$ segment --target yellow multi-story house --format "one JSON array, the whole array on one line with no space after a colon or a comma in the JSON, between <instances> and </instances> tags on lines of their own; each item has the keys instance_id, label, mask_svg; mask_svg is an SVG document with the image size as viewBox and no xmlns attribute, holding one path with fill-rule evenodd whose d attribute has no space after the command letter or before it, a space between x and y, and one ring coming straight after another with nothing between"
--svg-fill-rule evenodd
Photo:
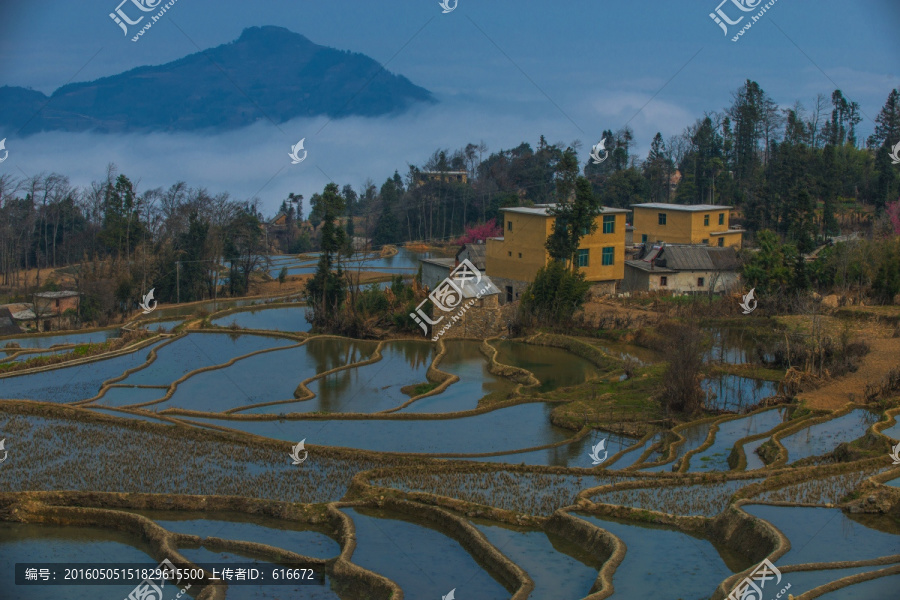
<instances>
[{"instance_id":1,"label":"yellow multi-story house","mask_svg":"<svg viewBox=\"0 0 900 600\"><path fill-rule=\"evenodd\" d=\"M634 243L701 244L722 247L741 247L744 230L730 228L730 216L732 207L716 205L686 205L662 203L633 204L634 220Z\"/></svg>"},{"instance_id":2,"label":"yellow multi-story house","mask_svg":"<svg viewBox=\"0 0 900 600\"><path fill-rule=\"evenodd\" d=\"M501 208L503 237L488 239L486 243L486 273L501 291L501 302L510 302L516 300L528 284L533 281L538 270L548 264L551 259L546 249L546 240L553 232L555 217L548 212L552 203L530 207ZM626 217L630 210L603 207L603 212L596 218L597 228L594 233L582 237L577 254L578 268L585 273L586 279L602 292L614 292L617 285L624 277Z\"/></svg>"}]
</instances>

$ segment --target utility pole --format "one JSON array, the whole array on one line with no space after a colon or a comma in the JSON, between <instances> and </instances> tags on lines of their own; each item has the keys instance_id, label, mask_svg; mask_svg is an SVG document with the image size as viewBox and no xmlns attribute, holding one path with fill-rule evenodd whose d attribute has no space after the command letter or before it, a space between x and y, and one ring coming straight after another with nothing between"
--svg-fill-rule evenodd
<instances>
[{"instance_id":1,"label":"utility pole","mask_svg":"<svg viewBox=\"0 0 900 600\"><path fill-rule=\"evenodd\" d=\"M180 261L176 261L176 291L177 299L176 303L180 304Z\"/></svg>"}]
</instances>

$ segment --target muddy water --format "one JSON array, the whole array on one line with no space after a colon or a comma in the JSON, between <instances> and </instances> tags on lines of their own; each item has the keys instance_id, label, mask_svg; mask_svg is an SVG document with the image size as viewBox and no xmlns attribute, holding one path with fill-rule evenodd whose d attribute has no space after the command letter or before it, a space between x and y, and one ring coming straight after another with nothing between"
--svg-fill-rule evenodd
<instances>
[{"instance_id":1,"label":"muddy water","mask_svg":"<svg viewBox=\"0 0 900 600\"><path fill-rule=\"evenodd\" d=\"M515 388L515 383L508 379L491 374L488 369L487 359L480 350L480 342L464 340L452 340L446 342L446 352L438 366L439 370L458 376L459 380L440 394L418 400L406 408L401 412L422 413L439 413L471 410L478 407L479 400L489 395L499 400L505 399Z\"/></svg>"},{"instance_id":2,"label":"muddy water","mask_svg":"<svg viewBox=\"0 0 900 600\"><path fill-rule=\"evenodd\" d=\"M490 342L498 350L497 361L503 364L519 367L530 371L542 382L537 391L545 392L564 387L577 385L599 376L599 370L590 362L578 356L561 349L505 340Z\"/></svg>"},{"instance_id":3,"label":"muddy water","mask_svg":"<svg viewBox=\"0 0 900 600\"><path fill-rule=\"evenodd\" d=\"M709 410L721 410L739 412L745 408L759 404L763 399L773 396L777 393L777 384L770 381L753 379L734 375L722 375L705 379L700 384L705 394L704 407Z\"/></svg>"}]
</instances>

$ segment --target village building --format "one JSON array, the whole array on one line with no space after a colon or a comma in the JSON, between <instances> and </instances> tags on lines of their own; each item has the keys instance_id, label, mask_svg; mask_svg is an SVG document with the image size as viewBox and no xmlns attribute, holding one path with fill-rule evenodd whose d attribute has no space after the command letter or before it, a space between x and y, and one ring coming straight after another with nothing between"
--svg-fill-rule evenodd
<instances>
[{"instance_id":1,"label":"village building","mask_svg":"<svg viewBox=\"0 0 900 600\"><path fill-rule=\"evenodd\" d=\"M728 206L700 204L696 205L686 205L662 203L633 204L634 220L634 242L645 244L701 244L711 246L741 248L744 230L730 225L732 207Z\"/></svg>"},{"instance_id":2,"label":"village building","mask_svg":"<svg viewBox=\"0 0 900 600\"><path fill-rule=\"evenodd\" d=\"M555 218L550 212L554 204L540 204L532 207L501 208L504 237L493 238L486 240L486 272L501 291L501 303L517 301L524 290L534 279L539 269L547 265L551 259L546 247L547 238L553 233ZM597 228L595 232L582 237L576 258L578 267L585 275L594 293L615 293L619 283L624 277L626 234L626 215L631 211L603 206L602 213L596 217Z\"/></svg>"},{"instance_id":3,"label":"village building","mask_svg":"<svg viewBox=\"0 0 900 600\"><path fill-rule=\"evenodd\" d=\"M678 294L693 293L724 293L739 284L740 263L735 249L731 247L715 247L700 245L677 245L664 244L656 246L645 245L635 260L625 261L625 276L621 291L633 293L637 292L666 291Z\"/></svg>"},{"instance_id":4,"label":"village building","mask_svg":"<svg viewBox=\"0 0 900 600\"><path fill-rule=\"evenodd\" d=\"M485 245L480 243L462 245L453 258L434 258L420 259L422 271L422 284L432 291L441 281L449 277L454 268L458 266L462 261L467 260L482 274L486 274L486 258Z\"/></svg>"},{"instance_id":5,"label":"village building","mask_svg":"<svg viewBox=\"0 0 900 600\"><path fill-rule=\"evenodd\" d=\"M59 329L67 328L73 324L77 317L79 309L80 294L75 291L51 291L49 292L40 292L33 294L32 312L38 328L44 331L50 331L54 325Z\"/></svg>"}]
</instances>

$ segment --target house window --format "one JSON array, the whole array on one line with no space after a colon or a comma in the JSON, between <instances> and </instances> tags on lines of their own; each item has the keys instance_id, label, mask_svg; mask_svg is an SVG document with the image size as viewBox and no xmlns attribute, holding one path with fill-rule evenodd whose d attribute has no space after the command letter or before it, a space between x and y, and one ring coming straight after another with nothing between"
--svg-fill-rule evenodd
<instances>
[{"instance_id":1,"label":"house window","mask_svg":"<svg viewBox=\"0 0 900 600\"><path fill-rule=\"evenodd\" d=\"M709 226L710 222L710 216L711 215L708 214L704 215L704 225L705 227Z\"/></svg>"},{"instance_id":2,"label":"house window","mask_svg":"<svg viewBox=\"0 0 900 600\"><path fill-rule=\"evenodd\" d=\"M59 308L60 306L60 300L56 298L55 303L56 308Z\"/></svg>"},{"instance_id":3,"label":"house window","mask_svg":"<svg viewBox=\"0 0 900 600\"><path fill-rule=\"evenodd\" d=\"M510 251L508 251L508 256L510 257L512 256L512 252Z\"/></svg>"},{"instance_id":4,"label":"house window","mask_svg":"<svg viewBox=\"0 0 900 600\"><path fill-rule=\"evenodd\" d=\"M579 249L577 256L577 263L578 267L589 267L589 249Z\"/></svg>"},{"instance_id":5,"label":"house window","mask_svg":"<svg viewBox=\"0 0 900 600\"><path fill-rule=\"evenodd\" d=\"M667 214L665 213L658 213L658 224L663 226L666 225L667 221Z\"/></svg>"},{"instance_id":6,"label":"house window","mask_svg":"<svg viewBox=\"0 0 900 600\"><path fill-rule=\"evenodd\" d=\"M513 300L513 287L511 286L506 286L506 301L508 302L512 302Z\"/></svg>"},{"instance_id":7,"label":"house window","mask_svg":"<svg viewBox=\"0 0 900 600\"><path fill-rule=\"evenodd\" d=\"M699 277L697 281L697 286L701 288L704 287L705 283L705 278L703 277Z\"/></svg>"},{"instance_id":8,"label":"house window","mask_svg":"<svg viewBox=\"0 0 900 600\"><path fill-rule=\"evenodd\" d=\"M708 237L707 239L702 239L701 242L704 245L708 245L709 241Z\"/></svg>"},{"instance_id":9,"label":"house window","mask_svg":"<svg viewBox=\"0 0 900 600\"><path fill-rule=\"evenodd\" d=\"M648 235L646 234L642 234L641 238L641 242L645 244L648 240Z\"/></svg>"},{"instance_id":10,"label":"house window","mask_svg":"<svg viewBox=\"0 0 900 600\"><path fill-rule=\"evenodd\" d=\"M522 253L518 253L518 258L521 259L522 257Z\"/></svg>"},{"instance_id":11,"label":"house window","mask_svg":"<svg viewBox=\"0 0 900 600\"><path fill-rule=\"evenodd\" d=\"M603 234L611 234L615 233L615 215L608 215L603 217Z\"/></svg>"},{"instance_id":12,"label":"house window","mask_svg":"<svg viewBox=\"0 0 900 600\"><path fill-rule=\"evenodd\" d=\"M665 276L661 276L660 279L660 286L662 287L666 287L667 285L667 277Z\"/></svg>"},{"instance_id":13,"label":"house window","mask_svg":"<svg viewBox=\"0 0 900 600\"><path fill-rule=\"evenodd\" d=\"M720 225L724 225L725 221L725 213L720 213L719 215L718 224Z\"/></svg>"},{"instance_id":14,"label":"house window","mask_svg":"<svg viewBox=\"0 0 900 600\"><path fill-rule=\"evenodd\" d=\"M512 231L513 229L513 225L512 221L507 221L507 229L508 231Z\"/></svg>"},{"instance_id":15,"label":"house window","mask_svg":"<svg viewBox=\"0 0 900 600\"><path fill-rule=\"evenodd\" d=\"M605 247L602 251L602 266L609 266L614 264L614 247Z\"/></svg>"},{"instance_id":16,"label":"house window","mask_svg":"<svg viewBox=\"0 0 900 600\"><path fill-rule=\"evenodd\" d=\"M724 239L725 238L721 237L719 238L718 239L718 246L720 247L724 247Z\"/></svg>"}]
</instances>

